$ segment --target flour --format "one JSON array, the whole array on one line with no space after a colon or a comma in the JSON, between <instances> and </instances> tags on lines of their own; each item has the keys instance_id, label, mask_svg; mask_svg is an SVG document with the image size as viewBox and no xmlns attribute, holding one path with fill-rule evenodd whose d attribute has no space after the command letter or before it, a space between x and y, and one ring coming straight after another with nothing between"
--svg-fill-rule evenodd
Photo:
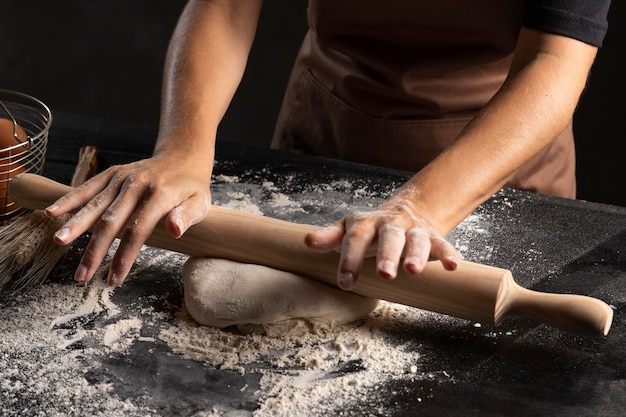
<instances>
[{"instance_id":1,"label":"flour","mask_svg":"<svg viewBox=\"0 0 626 417\"><path fill-rule=\"evenodd\" d=\"M289 207L294 208L298 210L303 211L299 202L294 201L286 195L282 193L272 193L270 199L271 197L270 205L273 207L280 207L284 208Z\"/></svg>"},{"instance_id":2,"label":"flour","mask_svg":"<svg viewBox=\"0 0 626 417\"><path fill-rule=\"evenodd\" d=\"M344 179L333 180L326 183L301 183L301 178L293 174L286 174L275 180L270 180L272 173L263 170L259 172L246 172L237 176L219 175L213 176L211 189L214 204L285 220L316 225L326 225L331 220L338 220L352 212L372 209L385 200L396 189L396 184L381 184L363 179L357 182ZM280 191L289 189L289 193Z\"/></svg>"},{"instance_id":3,"label":"flour","mask_svg":"<svg viewBox=\"0 0 626 417\"><path fill-rule=\"evenodd\" d=\"M453 245L461 257L465 259L470 258L472 261L487 264L491 263L494 247L490 239L492 234L489 230L489 222L478 210L465 218L461 223L447 238ZM479 251L469 249L480 247Z\"/></svg>"},{"instance_id":4,"label":"flour","mask_svg":"<svg viewBox=\"0 0 626 417\"><path fill-rule=\"evenodd\" d=\"M223 207L235 210L242 211L258 215L264 215L258 206L258 205L254 203L249 195L243 192L232 192L227 194L229 198L228 202L221 204L219 202L215 202Z\"/></svg>"},{"instance_id":5,"label":"flour","mask_svg":"<svg viewBox=\"0 0 626 417\"><path fill-rule=\"evenodd\" d=\"M240 181L238 180L240 180L238 176L229 176L221 174L219 175L214 176L214 181L226 183L235 183Z\"/></svg>"},{"instance_id":6,"label":"flour","mask_svg":"<svg viewBox=\"0 0 626 417\"><path fill-rule=\"evenodd\" d=\"M142 321L137 318L127 319L121 320L106 326L102 331L102 336L103 346L112 347L116 349L122 349L128 347L133 341L133 337L126 337L133 333L138 332L142 326Z\"/></svg>"},{"instance_id":7,"label":"flour","mask_svg":"<svg viewBox=\"0 0 626 417\"><path fill-rule=\"evenodd\" d=\"M420 364L423 360L416 343L396 340L393 335L422 320L435 318L435 314L388 302L381 302L377 309L358 323L331 328L317 329L312 331L298 320L274 328L270 327L267 335L244 334L197 325L183 309L177 318L177 324L161 332L161 338L166 341L173 350L187 358L203 362L209 366L243 373L249 372L262 374L259 407L253 416L312 416L337 415L360 398L367 397L369 401L376 401L378 397L376 386L391 380L398 380L409 384L433 376L420 372ZM444 377L453 383L453 378L445 372Z\"/></svg>"},{"instance_id":8,"label":"flour","mask_svg":"<svg viewBox=\"0 0 626 417\"><path fill-rule=\"evenodd\" d=\"M84 353L71 347L88 336L86 331L74 331L68 323L94 313L106 311L109 305L107 290L97 284L86 288L77 285L57 284L48 284L32 290L28 294L15 297L11 307L4 307L0 327L0 416L70 416L74 415L107 416L124 416L142 412L138 406L129 401L124 401L109 395L114 386L105 381L90 381L85 373L83 358ZM101 296L88 295L83 298L84 290L90 291L96 287ZM98 348L90 352L98 355ZM105 354L106 348L99 353Z\"/></svg>"}]
</instances>

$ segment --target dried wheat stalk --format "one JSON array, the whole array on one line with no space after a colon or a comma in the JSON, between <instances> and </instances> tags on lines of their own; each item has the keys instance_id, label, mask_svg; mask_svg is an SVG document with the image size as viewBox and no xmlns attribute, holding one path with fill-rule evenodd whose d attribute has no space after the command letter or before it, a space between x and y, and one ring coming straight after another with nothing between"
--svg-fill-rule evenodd
<instances>
[{"instance_id":1,"label":"dried wheat stalk","mask_svg":"<svg viewBox=\"0 0 626 417\"><path fill-rule=\"evenodd\" d=\"M43 211L37 210L14 219L7 224L0 226L0 241L2 245L0 252L0 290L7 284L11 282L13 288L23 290L43 282L67 251L69 247L56 245L52 238L55 231L59 228L69 219L70 215L61 216L55 219L48 217ZM94 175L97 169L97 149L92 146L85 146L80 149L78 162L74 172L71 185L75 187L81 184Z\"/></svg>"}]
</instances>

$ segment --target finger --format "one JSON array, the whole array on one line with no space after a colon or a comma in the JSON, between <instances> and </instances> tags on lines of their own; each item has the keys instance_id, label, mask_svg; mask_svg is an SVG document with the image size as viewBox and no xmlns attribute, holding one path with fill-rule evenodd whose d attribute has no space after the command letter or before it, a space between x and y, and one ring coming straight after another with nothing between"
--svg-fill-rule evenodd
<instances>
[{"instance_id":1,"label":"finger","mask_svg":"<svg viewBox=\"0 0 626 417\"><path fill-rule=\"evenodd\" d=\"M112 175L110 170L108 170L92 178L78 187L74 189L57 200L45 209L47 215L51 217L57 217L61 215L75 210L84 205L106 189L109 186Z\"/></svg>"},{"instance_id":2,"label":"finger","mask_svg":"<svg viewBox=\"0 0 626 417\"><path fill-rule=\"evenodd\" d=\"M327 252L341 248L344 235L345 234L344 221L342 220L331 225L313 232L309 233L305 236L305 244L311 249L322 252Z\"/></svg>"},{"instance_id":3,"label":"finger","mask_svg":"<svg viewBox=\"0 0 626 417\"><path fill-rule=\"evenodd\" d=\"M91 200L81 211L85 210L89 212L89 216L94 216L102 210L101 206L106 208L93 227L93 232L80 263L75 273L75 280L81 282L89 281L107 254L109 249L116 238L121 235L121 231L128 223L128 221L136 207L135 201L138 201L142 193L139 189L131 187L125 187L124 191L118 195L116 190L110 187L94 199ZM104 205L99 202L94 202L103 194L113 194L114 191L117 197L109 204ZM102 197L103 200L110 201L111 197ZM120 264L120 258L118 257L117 263ZM112 264L111 269L115 269Z\"/></svg>"},{"instance_id":4,"label":"finger","mask_svg":"<svg viewBox=\"0 0 626 417\"><path fill-rule=\"evenodd\" d=\"M102 241L105 240L100 236L92 236L88 243L82 258L75 272L74 277L75 281L83 283L91 280L104 259L111 244L112 240L107 243Z\"/></svg>"},{"instance_id":5,"label":"finger","mask_svg":"<svg viewBox=\"0 0 626 417\"><path fill-rule=\"evenodd\" d=\"M394 279L397 274L398 264L403 251L406 239L404 230L392 225L384 225L379 231L377 257L377 273L382 277L386 279Z\"/></svg>"},{"instance_id":6,"label":"finger","mask_svg":"<svg viewBox=\"0 0 626 417\"><path fill-rule=\"evenodd\" d=\"M83 233L91 228L97 223L99 218L103 215L109 202L113 199L107 195L111 193L102 193L91 200L80 210L69 219L59 230L55 232L54 237L55 242L60 245L66 245L70 243Z\"/></svg>"},{"instance_id":7,"label":"finger","mask_svg":"<svg viewBox=\"0 0 626 417\"><path fill-rule=\"evenodd\" d=\"M166 193L153 187L141 188L135 186L133 180L125 184L118 200L109 208L112 212L121 214L120 220L126 220L122 223L110 224L107 234L116 229L121 240L112 260L107 280L110 286L121 286L128 274L143 245L153 231L157 224L171 206ZM123 202L133 202L126 204Z\"/></svg>"},{"instance_id":8,"label":"finger","mask_svg":"<svg viewBox=\"0 0 626 417\"><path fill-rule=\"evenodd\" d=\"M375 239L375 231L366 230L364 225L359 227L347 227L346 233L343 239L341 253L339 263L338 280L338 284L341 289L348 290L354 289L359 276L363 261L369 247Z\"/></svg>"},{"instance_id":9,"label":"finger","mask_svg":"<svg viewBox=\"0 0 626 417\"><path fill-rule=\"evenodd\" d=\"M70 243L83 233L91 228L103 214L108 206L113 202L119 192L120 186L120 181L110 177L109 175L101 175L92 182L87 182L73 191L67 194L45 210L52 217L71 211L78 207L84 206L75 214L55 233L54 238L55 242L60 245L66 245ZM93 195L94 190L102 190Z\"/></svg>"},{"instance_id":10,"label":"finger","mask_svg":"<svg viewBox=\"0 0 626 417\"><path fill-rule=\"evenodd\" d=\"M121 227L116 225L124 221L119 214L116 216L111 216L107 211L100 219L94 228L93 234L88 243L79 265L76 270L74 278L79 282L87 282L91 279L106 256L110 247L117 235Z\"/></svg>"},{"instance_id":11,"label":"finger","mask_svg":"<svg viewBox=\"0 0 626 417\"><path fill-rule=\"evenodd\" d=\"M423 228L417 227L408 230L406 234L406 244L403 265L403 267L407 273L415 275L422 272L429 258L431 249L431 243L429 235L425 232Z\"/></svg>"},{"instance_id":12,"label":"finger","mask_svg":"<svg viewBox=\"0 0 626 417\"><path fill-rule=\"evenodd\" d=\"M166 217L165 222L166 229L167 229L171 236L177 239L183 235L189 227L202 221L208 214L210 207L210 198L205 198L193 197L184 201L169 212Z\"/></svg>"},{"instance_id":13,"label":"finger","mask_svg":"<svg viewBox=\"0 0 626 417\"><path fill-rule=\"evenodd\" d=\"M141 204L145 206L135 212L124 227L121 233L119 245L113 257L107 279L108 285L118 287L122 285L129 273L135 260L140 252L143 245L150 235L161 218L161 211L147 210L148 204Z\"/></svg>"},{"instance_id":14,"label":"finger","mask_svg":"<svg viewBox=\"0 0 626 417\"><path fill-rule=\"evenodd\" d=\"M432 257L441 261L445 269L450 270L454 270L458 267L459 257L453 245L440 236L439 236L431 238L431 246L432 244L431 253Z\"/></svg>"}]
</instances>

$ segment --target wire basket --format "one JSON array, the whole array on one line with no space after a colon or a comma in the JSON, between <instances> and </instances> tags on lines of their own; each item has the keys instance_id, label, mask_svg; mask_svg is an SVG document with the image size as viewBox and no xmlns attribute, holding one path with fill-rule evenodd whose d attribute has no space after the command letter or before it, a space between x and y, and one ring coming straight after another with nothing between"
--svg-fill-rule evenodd
<instances>
[{"instance_id":1,"label":"wire basket","mask_svg":"<svg viewBox=\"0 0 626 417\"><path fill-rule=\"evenodd\" d=\"M16 140L14 145L0 150L0 223L4 223L11 218L27 211L16 204L8 197L8 183L13 176L26 172L41 174L44 165L49 131L52 121L52 116L48 107L41 101L25 94L0 89L0 118L7 119L13 124L13 135ZM19 135L19 126L25 133L25 138L23 133Z\"/></svg>"}]
</instances>

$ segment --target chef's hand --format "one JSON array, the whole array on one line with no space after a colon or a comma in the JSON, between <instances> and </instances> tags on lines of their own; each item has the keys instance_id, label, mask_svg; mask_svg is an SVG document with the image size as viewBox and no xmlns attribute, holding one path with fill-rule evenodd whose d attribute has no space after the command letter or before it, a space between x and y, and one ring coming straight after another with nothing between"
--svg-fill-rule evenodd
<instances>
[{"instance_id":1,"label":"chef's hand","mask_svg":"<svg viewBox=\"0 0 626 417\"><path fill-rule=\"evenodd\" d=\"M357 212L327 227L311 233L306 236L305 242L309 248L320 251L340 250L338 277L338 286L345 290L355 289L363 261L371 247L376 246L376 262L377 272L382 278L391 280L396 277L400 262L407 273L415 275L421 272L429 258L440 260L446 269L453 270L457 268L459 256L453 246L416 214L411 203L405 200L389 202L370 212Z\"/></svg>"},{"instance_id":2,"label":"chef's hand","mask_svg":"<svg viewBox=\"0 0 626 417\"><path fill-rule=\"evenodd\" d=\"M56 217L80 208L78 212L54 234L54 238L57 244L67 245L91 227L93 233L75 273L75 280L81 282L89 281L103 261L116 236L120 237L119 246L112 260L107 280L109 285L120 286L128 274L142 246L160 220L164 217L167 230L175 238L181 237L187 229L205 217L211 205L210 186L211 167L206 161L191 169L188 163L181 163L181 158L173 154L162 154L128 164L111 167L61 198L45 210L49 216Z\"/></svg>"}]
</instances>

